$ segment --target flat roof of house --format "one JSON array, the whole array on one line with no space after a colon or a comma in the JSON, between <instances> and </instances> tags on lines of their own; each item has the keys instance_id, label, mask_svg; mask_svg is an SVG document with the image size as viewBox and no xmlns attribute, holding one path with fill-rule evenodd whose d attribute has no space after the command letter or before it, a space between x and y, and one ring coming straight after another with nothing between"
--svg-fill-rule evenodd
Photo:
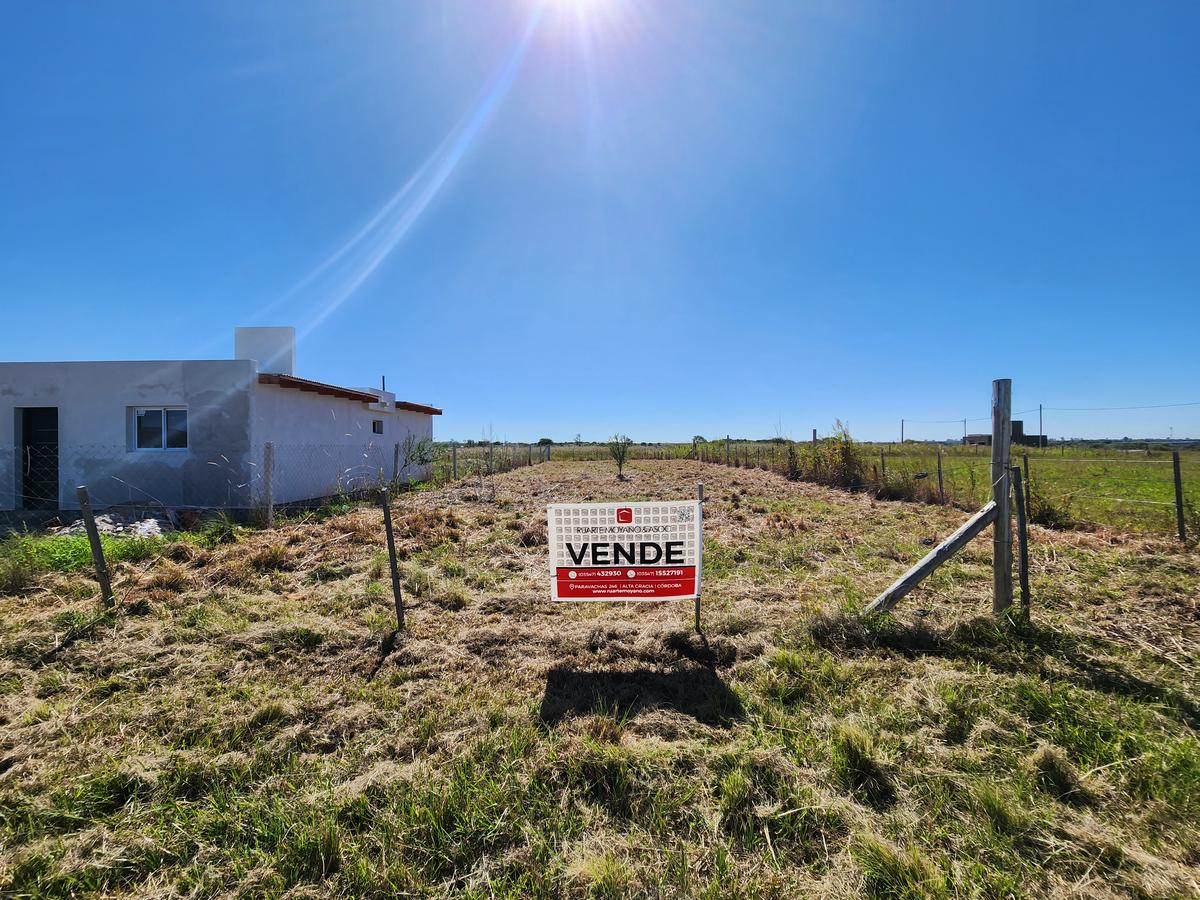
<instances>
[{"instance_id":1,"label":"flat roof of house","mask_svg":"<svg viewBox=\"0 0 1200 900\"><path fill-rule=\"evenodd\" d=\"M261 384L271 384L276 386L366 403L374 403L381 402L381 398L372 393L283 374L260 373L257 380ZM436 407L397 400L394 405L396 409L421 413L428 415L441 415L443 411Z\"/></svg>"}]
</instances>

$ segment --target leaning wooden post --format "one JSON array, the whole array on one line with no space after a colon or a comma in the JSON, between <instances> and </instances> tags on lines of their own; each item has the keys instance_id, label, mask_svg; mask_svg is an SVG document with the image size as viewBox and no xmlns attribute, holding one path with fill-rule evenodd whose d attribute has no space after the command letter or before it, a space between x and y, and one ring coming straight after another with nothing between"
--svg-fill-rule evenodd
<instances>
[{"instance_id":1,"label":"leaning wooden post","mask_svg":"<svg viewBox=\"0 0 1200 900\"><path fill-rule=\"evenodd\" d=\"M451 444L451 460L452 480L457 481L458 477L457 448L457 444Z\"/></svg>"},{"instance_id":2,"label":"leaning wooden post","mask_svg":"<svg viewBox=\"0 0 1200 900\"><path fill-rule=\"evenodd\" d=\"M993 533L993 613L999 617L1012 605L1012 567L1010 481L1011 401L1011 379L998 379L993 381L992 420L992 447L991 472L993 499L997 512Z\"/></svg>"},{"instance_id":3,"label":"leaning wooden post","mask_svg":"<svg viewBox=\"0 0 1200 900\"><path fill-rule=\"evenodd\" d=\"M111 608L114 604L114 598L101 542L91 506L87 486L77 486L76 493L90 547L98 583L100 587L102 600L105 608Z\"/></svg>"},{"instance_id":4,"label":"leaning wooden post","mask_svg":"<svg viewBox=\"0 0 1200 900\"><path fill-rule=\"evenodd\" d=\"M704 487L702 482L697 482L697 497L698 509L697 514L700 518L700 532L702 537L703 531L703 517ZM701 604L699 592L697 590L697 596L695 600L694 609L695 628L698 633L701 633L701 622L700 618ZM697 573L697 581L699 582L699 573Z\"/></svg>"},{"instance_id":5,"label":"leaning wooden post","mask_svg":"<svg viewBox=\"0 0 1200 900\"><path fill-rule=\"evenodd\" d=\"M996 519L996 503L988 502L985 506L945 540L933 549L922 559L864 608L863 614L888 611L922 581L956 553L980 532Z\"/></svg>"},{"instance_id":6,"label":"leaning wooden post","mask_svg":"<svg viewBox=\"0 0 1200 900\"><path fill-rule=\"evenodd\" d=\"M938 447L937 464L938 489L939 493L939 502L944 505L945 503L945 494L944 490L942 449Z\"/></svg>"},{"instance_id":7,"label":"leaning wooden post","mask_svg":"<svg viewBox=\"0 0 1200 900\"><path fill-rule=\"evenodd\" d=\"M273 441L266 441L263 447L263 497L265 508L266 526L269 530L274 527L273 474L274 448Z\"/></svg>"},{"instance_id":8,"label":"leaning wooden post","mask_svg":"<svg viewBox=\"0 0 1200 900\"><path fill-rule=\"evenodd\" d=\"M401 446L398 442L394 444L393 461L393 473L392 478L394 482L398 483L400 475Z\"/></svg>"},{"instance_id":9,"label":"leaning wooden post","mask_svg":"<svg viewBox=\"0 0 1200 900\"><path fill-rule=\"evenodd\" d=\"M1172 455L1175 495L1175 501L1178 535L1180 542L1186 542L1186 530L1185 523L1180 455L1178 451L1173 451Z\"/></svg>"},{"instance_id":10,"label":"leaning wooden post","mask_svg":"<svg viewBox=\"0 0 1200 900\"><path fill-rule=\"evenodd\" d=\"M1018 568L1022 615L1028 617L1030 610L1030 595L1028 567L1027 518L1026 496L1022 490L1022 473L1020 468L1014 466L1012 470L1013 488L1016 509L1017 527L1018 559Z\"/></svg>"},{"instance_id":11,"label":"leaning wooden post","mask_svg":"<svg viewBox=\"0 0 1200 900\"><path fill-rule=\"evenodd\" d=\"M389 556L390 570L398 630L402 630L404 626L404 608L399 576L391 514L389 490L384 486L381 490L387 548Z\"/></svg>"}]
</instances>

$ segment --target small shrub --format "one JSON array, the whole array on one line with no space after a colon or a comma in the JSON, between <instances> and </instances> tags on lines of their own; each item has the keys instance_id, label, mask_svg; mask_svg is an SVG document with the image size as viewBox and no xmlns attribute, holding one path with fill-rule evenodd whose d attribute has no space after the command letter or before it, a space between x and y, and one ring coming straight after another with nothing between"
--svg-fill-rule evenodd
<instances>
[{"instance_id":1,"label":"small shrub","mask_svg":"<svg viewBox=\"0 0 1200 900\"><path fill-rule=\"evenodd\" d=\"M608 444L608 450L610 455L616 463L618 467L618 480L624 480L623 469L628 457L629 450L633 442L629 437L618 433L611 438Z\"/></svg>"},{"instance_id":2,"label":"small shrub","mask_svg":"<svg viewBox=\"0 0 1200 900\"><path fill-rule=\"evenodd\" d=\"M1072 527L1075 523L1070 511L1071 499L1069 495L1057 500L1046 494L1037 480L1030 483L1028 518L1030 522L1045 527L1055 529L1067 529Z\"/></svg>"}]
</instances>

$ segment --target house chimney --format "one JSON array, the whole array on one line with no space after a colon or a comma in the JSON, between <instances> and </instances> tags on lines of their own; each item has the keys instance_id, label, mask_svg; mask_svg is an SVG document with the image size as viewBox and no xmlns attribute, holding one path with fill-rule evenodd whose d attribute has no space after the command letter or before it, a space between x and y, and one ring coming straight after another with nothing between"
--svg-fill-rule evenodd
<instances>
[{"instance_id":1,"label":"house chimney","mask_svg":"<svg viewBox=\"0 0 1200 900\"><path fill-rule=\"evenodd\" d=\"M263 373L294 375L295 361L295 328L290 326L280 327L235 327L235 342L234 359L256 360L258 372Z\"/></svg>"}]
</instances>

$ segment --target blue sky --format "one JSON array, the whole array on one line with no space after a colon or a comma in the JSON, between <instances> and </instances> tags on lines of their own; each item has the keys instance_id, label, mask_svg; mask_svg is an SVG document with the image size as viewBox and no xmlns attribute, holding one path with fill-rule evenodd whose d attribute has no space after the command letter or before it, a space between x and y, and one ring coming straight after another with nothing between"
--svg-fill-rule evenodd
<instances>
[{"instance_id":1,"label":"blue sky","mask_svg":"<svg viewBox=\"0 0 1200 900\"><path fill-rule=\"evenodd\" d=\"M299 375L346 384L375 384L382 373L404 398L444 406L440 437L602 438L619 429L642 441L722 434L805 436L842 418L860 438L897 438L900 421L987 416L991 378L1012 377L1015 407L1104 407L1200 401L1200 7L1186 3L684 3L671 0L511 0L345 4L344 2L34 3L7 9L0 51L0 360L228 357L235 324L296 324ZM1046 413L1051 435L1200 434L1200 406L1138 411ZM910 437L953 436L961 425L911 425Z\"/></svg>"}]
</instances>

